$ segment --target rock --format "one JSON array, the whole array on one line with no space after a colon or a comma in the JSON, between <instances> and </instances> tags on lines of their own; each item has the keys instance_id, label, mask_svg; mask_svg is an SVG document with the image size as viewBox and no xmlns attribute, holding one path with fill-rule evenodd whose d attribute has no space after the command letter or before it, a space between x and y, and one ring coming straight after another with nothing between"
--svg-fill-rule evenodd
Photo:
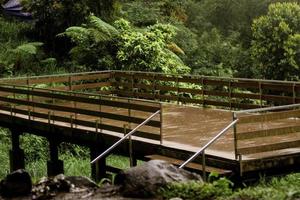
<instances>
[{"instance_id":1,"label":"rock","mask_svg":"<svg viewBox=\"0 0 300 200\"><path fill-rule=\"evenodd\" d=\"M97 184L88 178L79 176L74 176L66 177L62 174L61 174L51 178L42 178L39 182L32 190L32 199L44 199L53 198L57 199L61 198L65 199L66 197L64 196L69 196L72 200L71 196L85 199L85 195L87 199L88 198L93 195L95 190L99 188Z\"/></svg>"},{"instance_id":2,"label":"rock","mask_svg":"<svg viewBox=\"0 0 300 200\"><path fill-rule=\"evenodd\" d=\"M71 176L64 178L76 187L81 188L89 188L91 189L100 187L97 184L90 179L86 177L78 176Z\"/></svg>"},{"instance_id":3,"label":"rock","mask_svg":"<svg viewBox=\"0 0 300 200\"><path fill-rule=\"evenodd\" d=\"M49 178L45 177L40 180L38 184L33 187L32 192L32 199L40 199L51 198L55 196L56 196L57 193L62 192L70 192L71 188L74 187L70 182L66 180L65 175L64 177L63 173L52 178Z\"/></svg>"},{"instance_id":4,"label":"rock","mask_svg":"<svg viewBox=\"0 0 300 200\"><path fill-rule=\"evenodd\" d=\"M156 193L159 188L164 186L168 183L173 182L183 182L187 181L192 180L202 181L201 177L198 175L179 168L164 161L156 160L152 160L142 165L123 171L116 176L115 180L115 184L121 186L120 191L122 195L126 197L145 198L153 197Z\"/></svg>"},{"instance_id":5,"label":"rock","mask_svg":"<svg viewBox=\"0 0 300 200\"><path fill-rule=\"evenodd\" d=\"M6 176L6 178L1 181L0 184L0 194L4 197L10 198L13 197L24 196L30 194L32 187L32 183L30 175L25 170L21 169L19 169Z\"/></svg>"}]
</instances>

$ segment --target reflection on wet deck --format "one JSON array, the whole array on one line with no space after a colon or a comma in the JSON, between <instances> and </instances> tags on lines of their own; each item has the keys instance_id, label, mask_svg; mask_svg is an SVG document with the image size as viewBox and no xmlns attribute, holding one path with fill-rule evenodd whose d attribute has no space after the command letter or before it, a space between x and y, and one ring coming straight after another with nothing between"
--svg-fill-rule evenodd
<instances>
[{"instance_id":1,"label":"reflection on wet deck","mask_svg":"<svg viewBox=\"0 0 300 200\"><path fill-rule=\"evenodd\" d=\"M195 151L206 144L211 139L216 135L232 121L232 112L227 110L214 109L208 108L171 105L165 105L163 108L163 144L171 145L180 149L184 149L188 148ZM275 120L270 122L250 123L237 125L237 130L239 133L276 128L291 126L295 126L300 124L300 119L296 118L289 118L287 119ZM239 141L238 146L240 148L257 146L285 142L295 141L300 139L300 132L296 133L293 133L282 135L267 137L260 137L253 139ZM234 158L234 141L233 130L231 129L214 144L208 149L208 153L219 156L230 158ZM259 153L246 155L242 158L247 159L269 156L300 152L300 148L291 148L290 149L276 150L278 151Z\"/></svg>"}]
</instances>

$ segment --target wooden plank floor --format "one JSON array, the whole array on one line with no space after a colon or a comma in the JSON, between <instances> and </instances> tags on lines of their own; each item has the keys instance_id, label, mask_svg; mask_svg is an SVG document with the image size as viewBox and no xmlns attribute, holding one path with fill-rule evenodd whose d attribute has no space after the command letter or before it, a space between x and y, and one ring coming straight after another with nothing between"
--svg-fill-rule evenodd
<instances>
[{"instance_id":1,"label":"wooden plank floor","mask_svg":"<svg viewBox=\"0 0 300 200\"><path fill-rule=\"evenodd\" d=\"M163 104L163 136L162 145L165 146L177 149L186 150L194 152L204 145L232 121L232 112L225 110L186 106L167 104ZM228 159L235 159L234 152L233 130L231 129L214 144L208 149L207 153L211 155ZM238 144L243 147L247 147L252 145L267 144L285 141L292 141L300 138L300 133L288 134L290 135L268 137L266 138L259 138L256 140L243 141ZM290 124L300 123L300 120L296 119L287 119L272 122L257 124L259 123L238 126L238 131L244 131L255 130L273 127L281 127ZM76 107L91 110L101 110L107 112L115 113L124 115L128 115L128 109L114 108L107 106L91 106L91 104L78 103ZM249 155L243 157L244 160L249 160L267 156L282 155L300 152L300 148L295 148L293 149L287 149L279 151ZM123 127L125 122L107 119L101 119L101 123L110 124L116 126ZM146 118L151 114L134 110L130 111L131 116ZM94 122L98 118L84 115L77 115L77 119L81 119ZM153 132L155 134L159 134L159 130L154 128L145 126L140 129L143 131ZM73 113L60 112L56 111L55 114L62 116L69 116ZM47 110L35 108L36 111L47 113ZM60 105L69 105L70 107L75 106L69 103L60 103ZM27 106L18 106L18 108L27 109ZM113 132L105 131L106 134L114 134ZM131 124L133 129L137 124Z\"/></svg>"}]
</instances>

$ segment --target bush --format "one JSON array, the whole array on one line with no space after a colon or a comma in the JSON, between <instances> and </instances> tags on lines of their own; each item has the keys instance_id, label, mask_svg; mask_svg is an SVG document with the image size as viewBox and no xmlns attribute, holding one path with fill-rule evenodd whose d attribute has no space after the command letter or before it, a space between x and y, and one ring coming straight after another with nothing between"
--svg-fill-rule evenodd
<instances>
[{"instance_id":1,"label":"bush","mask_svg":"<svg viewBox=\"0 0 300 200\"><path fill-rule=\"evenodd\" d=\"M216 180L211 183L205 183L194 181L192 181L184 183L173 183L169 184L166 188L164 188L159 191L159 195L161 196L165 199L172 199L170 198L178 197L187 200L204 200L215 199L220 196L225 197L229 197L232 193L232 188L231 190L232 183L228 180L224 178L219 178L221 179Z\"/></svg>"},{"instance_id":2,"label":"bush","mask_svg":"<svg viewBox=\"0 0 300 200\"><path fill-rule=\"evenodd\" d=\"M175 44L171 45L171 40L175 33L175 30L171 25L157 24L149 26L142 30L138 30L131 26L129 22L123 19L116 21L113 26L94 16L90 16L87 24L80 27L70 27L61 35L65 35L71 38L71 39L76 45L71 51L72 58L81 65L85 65L89 70L110 69L132 70L143 71L152 71L170 73L184 73L189 71L189 67L185 66L179 57L169 49L170 46L175 47Z\"/></svg>"},{"instance_id":3,"label":"bush","mask_svg":"<svg viewBox=\"0 0 300 200\"><path fill-rule=\"evenodd\" d=\"M297 3L276 3L270 5L267 15L262 16L255 20L254 21L252 27L253 32L252 53L254 59L256 59L261 71L265 78L269 79L292 80L299 80L299 49L300 19L300 5Z\"/></svg>"}]
</instances>

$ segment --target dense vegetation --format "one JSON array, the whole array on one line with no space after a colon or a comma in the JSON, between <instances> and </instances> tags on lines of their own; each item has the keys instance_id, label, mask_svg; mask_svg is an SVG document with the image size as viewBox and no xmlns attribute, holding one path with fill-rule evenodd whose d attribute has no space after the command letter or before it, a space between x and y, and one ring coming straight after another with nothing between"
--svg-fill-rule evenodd
<instances>
[{"instance_id":1,"label":"dense vegetation","mask_svg":"<svg viewBox=\"0 0 300 200\"><path fill-rule=\"evenodd\" d=\"M220 76L293 80L300 80L300 5L298 0L161 0L154 1L144 0L66 0L62 1L54 0L23 0L24 7L33 14L34 21L23 21L0 13L0 77L6 77L20 75L27 75L96 70L114 69L148 71L154 71L168 73L188 73ZM199 199L215 198L226 192L226 198L233 199L288 199L299 198L299 173L282 179L275 179L270 183L262 183L256 187L238 191L233 194L230 188L231 184L225 180L205 185L194 183L186 185L173 185L164 189L163 197L180 196L186 199L195 199L193 193ZM35 179L45 175L45 163L47 159L46 143L43 139L36 137L23 136L21 142L26 152L27 168ZM67 174L74 174L89 175L89 157L87 151L76 146L62 145L61 150L61 156L65 161ZM10 145L7 132L3 129L0 135L0 178L8 172L8 157L7 153ZM123 161L114 164L124 168L124 158L112 158L109 162ZM0 0L4 4L7 0ZM198 195L199 190L204 193Z\"/></svg>"},{"instance_id":2,"label":"dense vegetation","mask_svg":"<svg viewBox=\"0 0 300 200\"><path fill-rule=\"evenodd\" d=\"M186 200L205 200L209 199L226 200L288 200L299 199L300 195L300 173L288 175L280 178L273 178L268 181L262 179L259 184L247 188L234 190L232 188L232 183L226 179L222 178L205 184L198 182L177 183L173 183L166 187L161 189L159 193L164 199L168 199L176 197L179 197Z\"/></svg>"},{"instance_id":3,"label":"dense vegetation","mask_svg":"<svg viewBox=\"0 0 300 200\"><path fill-rule=\"evenodd\" d=\"M24 0L23 3L26 9L33 14L35 22L23 23L12 19L6 16L0 18L1 27L0 62L2 76L23 73L38 74L65 71L79 71L113 69L150 71L158 71L170 73L190 73L221 76L293 80L299 80L299 55L300 9L298 0L242 0L238 1L230 0L195 0L179 1L164 0L156 1L138 0L132 1L122 0L106 1L100 0L96 1L68 0L64 1Z\"/></svg>"}]
</instances>

